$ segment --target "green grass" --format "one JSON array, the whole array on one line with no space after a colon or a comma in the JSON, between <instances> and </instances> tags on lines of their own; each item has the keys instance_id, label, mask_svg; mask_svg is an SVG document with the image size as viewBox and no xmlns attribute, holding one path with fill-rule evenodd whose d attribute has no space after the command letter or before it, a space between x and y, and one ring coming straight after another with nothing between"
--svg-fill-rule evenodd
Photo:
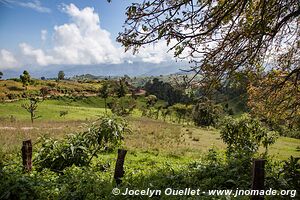
<instances>
[{"instance_id":1,"label":"green grass","mask_svg":"<svg viewBox=\"0 0 300 200\"><path fill-rule=\"evenodd\" d=\"M65 104L65 105L57 100L46 100L38 105L37 116L42 116L35 121L44 121L51 120L60 121L77 120L96 119L98 115L102 115L106 112L104 108L95 107L91 107L75 105L71 105ZM23 120L30 121L30 114L23 108L20 106L24 103L28 102L24 100L19 101L10 103L0 104L0 117L8 119L12 114L17 120ZM63 117L60 117L60 111L68 111L68 114Z\"/></svg>"},{"instance_id":2,"label":"green grass","mask_svg":"<svg viewBox=\"0 0 300 200\"><path fill-rule=\"evenodd\" d=\"M42 116L36 120L33 125L30 122L30 115L20 106L27 101L23 100L9 103L0 103L0 128L0 140L0 144L5 147L8 151L15 148L18 150L22 140L30 138L34 141L40 136L44 134L59 138L66 134L80 130L83 124L94 120L105 113L103 99L98 97L76 98L70 99L62 96L59 100L46 100L39 104L37 115ZM141 112L135 109L131 117L127 117L133 133L125 136L124 147L131 151L158 154L174 158L180 158L197 159L207 152L213 146L224 151L226 147L220 138L218 130L212 129L201 128L190 125L185 125L157 120L141 117ZM300 157L300 153L299 148L300 144L300 140L296 139L280 137L275 144L270 147L270 154L279 159L286 159L292 155L296 157ZM145 103L145 98L139 98L137 102L139 107ZM60 111L68 111L67 115L63 117L58 116ZM18 122L10 122L11 114L15 117Z\"/></svg>"}]
</instances>

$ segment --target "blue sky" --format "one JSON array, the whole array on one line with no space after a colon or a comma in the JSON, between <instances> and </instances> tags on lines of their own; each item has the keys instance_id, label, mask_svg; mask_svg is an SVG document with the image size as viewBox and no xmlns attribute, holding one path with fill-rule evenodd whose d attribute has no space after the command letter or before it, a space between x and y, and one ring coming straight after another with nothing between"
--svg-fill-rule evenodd
<instances>
[{"instance_id":1,"label":"blue sky","mask_svg":"<svg viewBox=\"0 0 300 200\"><path fill-rule=\"evenodd\" d=\"M122 31L122 25L125 19L125 9L133 1L127 0L116 0L109 3L104 0L90 0L72 1L50 0L43 0L39 1L41 5L39 6L48 9L40 11L32 8L19 5L16 3L21 1L14 1L0 0L0 43L2 48L13 49L21 42L27 42L34 45L40 45L40 30L45 29L52 33L54 25L62 24L69 21L68 16L62 13L59 8L64 4L70 4L72 3L79 8L89 7L93 7L100 17L101 23L101 27L109 31L115 39L118 32ZM22 1L20 2L29 3L38 1Z\"/></svg>"},{"instance_id":2,"label":"blue sky","mask_svg":"<svg viewBox=\"0 0 300 200\"><path fill-rule=\"evenodd\" d=\"M167 53L167 48L164 42L142 48L138 55L133 55L129 52L125 53L120 44L116 43L115 38L122 29L125 18L125 11L126 7L139 0L113 0L110 4L105 0L19 0L0 0L0 70L4 71L11 69L23 69L25 66L33 69L59 65L81 65L81 66L109 64L120 64L124 63L129 64L141 62L157 65L163 62L169 62L172 58L171 53Z\"/></svg>"}]
</instances>

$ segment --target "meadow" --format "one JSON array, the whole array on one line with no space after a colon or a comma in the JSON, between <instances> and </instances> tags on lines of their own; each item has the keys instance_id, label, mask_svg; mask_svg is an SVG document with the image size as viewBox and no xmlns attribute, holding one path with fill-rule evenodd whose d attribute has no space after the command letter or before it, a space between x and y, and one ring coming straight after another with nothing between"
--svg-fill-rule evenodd
<instances>
[{"instance_id":1,"label":"meadow","mask_svg":"<svg viewBox=\"0 0 300 200\"><path fill-rule=\"evenodd\" d=\"M52 100L46 100L39 104L37 113L40 117L32 124L30 121L30 114L20 106L28 101L23 100L7 103L0 103L0 131L1 145L3 150L8 152L14 149L19 150L22 140L31 139L35 142L40 137L45 135L57 138L61 138L65 135L83 130L90 123L100 117L105 115L104 103L103 99L96 97L73 98L59 97L58 99ZM161 118L157 120L141 116L141 113L137 108L132 114L126 118L132 130L131 134L125 135L123 147L131 151L152 152L157 154L188 158L192 160L200 158L210 148L215 147L223 151L226 147L220 138L219 131L211 127L205 128L197 127L191 124L179 124L174 121L167 120L165 123ZM276 158L281 160L286 159L291 156L300 157L300 140L286 137L279 137L275 144L270 147L270 154ZM138 106L144 105L144 97L138 98ZM60 111L69 111L65 116L60 116Z\"/></svg>"},{"instance_id":2,"label":"meadow","mask_svg":"<svg viewBox=\"0 0 300 200\"><path fill-rule=\"evenodd\" d=\"M94 157L92 156L88 165L84 160L85 156L91 156L92 152L80 151L94 146L83 147L87 141L85 137L81 137L83 133L88 133L101 127L92 128L98 119L113 118L112 109L105 110L105 101L93 92L82 89L80 95L69 95L73 89L69 88L39 101L36 113L37 118L31 124L30 115L22 106L30 101L25 98L18 98L12 101L6 99L0 103L0 175L0 199L108 199L149 199L145 196L120 196L112 195L113 188L117 187L123 192L128 188L137 190L148 188L163 190L168 187L175 188L199 188L203 191L224 188L251 188L251 158L227 158L227 146L221 136L219 129L211 126L201 127L195 126L191 120L185 120L179 123L178 116L174 113L165 118L160 114L156 115L154 107L149 108L146 112L152 111L151 117L144 114L148 99L144 95L135 97L136 106L129 115L122 117L131 131L122 134L122 142L113 148L102 148ZM294 179L292 167L286 168L293 160L286 161L292 157L300 157L300 139L285 137L279 137L274 144L269 147L266 168L266 186L274 188L295 188ZM23 140L32 139L33 149L33 167L31 173L24 173L22 165L21 147ZM125 175L122 179L122 184L116 185L114 179L114 173L118 148L127 150L124 166ZM198 197L176 197L176 199L228 199L224 195L213 197L205 195ZM55 169L51 163L66 163L64 168ZM121 101L125 102L134 100L127 94ZM163 196L153 198L162 199L175 199L171 196ZM165 102L159 99L155 104L162 107ZM117 101L115 97L108 97L107 102ZM263 156L263 147L255 157ZM275 179L283 169L285 174L280 176L279 180ZM39 86L33 86L31 90L38 92ZM74 87L74 83L61 83ZM248 199L248 197L242 196L238 199ZM239 118L239 112L235 118ZM74 155L76 159L72 161ZM21 96L20 92L16 95ZM78 164L77 159L81 160Z\"/></svg>"}]
</instances>

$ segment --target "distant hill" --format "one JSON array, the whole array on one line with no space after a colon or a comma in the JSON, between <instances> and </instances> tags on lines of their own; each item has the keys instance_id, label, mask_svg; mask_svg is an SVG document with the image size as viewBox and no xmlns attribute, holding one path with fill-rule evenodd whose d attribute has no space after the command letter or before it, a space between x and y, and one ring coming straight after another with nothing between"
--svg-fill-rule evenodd
<instances>
[{"instance_id":1,"label":"distant hill","mask_svg":"<svg viewBox=\"0 0 300 200\"><path fill-rule=\"evenodd\" d=\"M36 78L44 77L48 78L52 78L57 77L58 71L63 70L67 77L72 77L77 75L86 74L92 74L89 78L93 78L92 76L98 76L102 77L107 76L121 76L125 75L132 76L155 76L173 74L181 71L179 70L187 67L188 63L182 62L165 62L158 64L147 63L139 62L134 62L132 63L112 64L90 65L85 66L83 65L50 66L44 67L33 67L21 68L17 69L3 70L4 75L3 79L18 77L24 70L28 70L31 75Z\"/></svg>"}]
</instances>

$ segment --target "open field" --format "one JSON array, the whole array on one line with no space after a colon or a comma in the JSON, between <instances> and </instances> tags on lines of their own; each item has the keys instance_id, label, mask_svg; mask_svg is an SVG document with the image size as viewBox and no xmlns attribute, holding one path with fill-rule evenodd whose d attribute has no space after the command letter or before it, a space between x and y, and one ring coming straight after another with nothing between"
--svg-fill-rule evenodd
<instances>
[{"instance_id":1,"label":"open field","mask_svg":"<svg viewBox=\"0 0 300 200\"><path fill-rule=\"evenodd\" d=\"M99 98L91 97L86 99L78 101L64 100L65 101L53 100L47 100L39 105L38 114L43 115L38 119L32 125L29 120L29 114L20 106L25 101L21 101L0 104L0 118L2 119L0 123L0 146L7 152L19 150L22 140L31 138L35 143L38 137L45 135L57 138L61 138L64 135L76 132L84 129L88 123L100 116L105 114L103 101ZM127 117L129 123L132 130L131 134L126 135L123 146L131 151L148 152L174 157L185 157L191 159L196 159L201 157L207 150L213 146L221 150L226 148L221 139L217 129L200 128L190 125L189 126L175 123L165 122L144 117L140 117L140 113L136 111L133 116ZM279 159L286 159L292 155L296 157L300 157L299 145L300 147L300 140L290 138L280 137L275 144L270 147L270 154ZM64 110L69 112L66 116L60 117L59 112ZM16 120L14 123L10 117L12 114Z\"/></svg>"},{"instance_id":2,"label":"open field","mask_svg":"<svg viewBox=\"0 0 300 200\"><path fill-rule=\"evenodd\" d=\"M105 115L104 100L96 96L80 97L55 96L38 104L37 113L40 117L31 124L30 115L21 105L28 102L28 100L20 100L0 104L0 164L5 174L1 178L6 185L0 186L0 199L5 196L23 195L22 190L34 192L25 199L71 199L74 195L81 199L124 199L114 195L110 192L115 188L114 177L117 154L116 149L98 152L98 154L91 158L87 167L74 164L67 167L62 171L54 171L44 166L40 172L41 160L39 156L47 146L47 142L38 143L40 137L44 136L54 138L58 140L65 138L69 134L86 131L91 123L99 117ZM132 132L124 135L124 140L120 148L128 150L124 165L125 172L122 184L117 187L123 192L127 188L137 189L152 188L163 190L167 187L181 188L196 187L205 190L228 187L228 181L233 181L232 188L250 188L252 171L249 167L252 162L244 161L249 164L245 168L238 159L227 160L225 154L226 146L220 137L219 130L210 127L206 128L196 127L190 122L182 124L177 123L176 115L168 116L165 123L160 115L158 120L142 116L141 108L145 107L146 103L145 97L138 97L136 104L138 109L134 109L132 114L125 118ZM281 136L269 149L269 154L275 159L267 159L266 176L274 176L274 171L279 170L284 166L283 160L287 160L291 156L300 157L300 140ZM47 161L47 156L54 160L58 159L59 163L65 163L72 159L72 154L67 154L75 145L69 140L63 140L52 143L48 148L56 154L51 158L51 153L41 157ZM33 166L31 173L23 173L21 154L22 141L31 139L33 143ZM273 184L272 179L267 182L269 188L274 188L277 183ZM68 111L66 115L60 116L62 111ZM137 195L128 199L140 199ZM55 145L63 145L56 149ZM60 160L63 156L66 160ZM111 114L110 109L107 114ZM59 152L59 148L64 150Z\"/></svg>"}]
</instances>

